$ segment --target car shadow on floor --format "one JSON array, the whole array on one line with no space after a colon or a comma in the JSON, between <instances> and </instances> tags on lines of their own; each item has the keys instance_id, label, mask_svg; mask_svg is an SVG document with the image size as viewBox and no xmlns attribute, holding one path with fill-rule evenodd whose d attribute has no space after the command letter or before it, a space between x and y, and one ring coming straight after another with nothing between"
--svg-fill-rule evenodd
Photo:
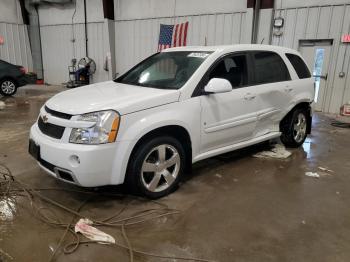
<instances>
[{"instance_id":1,"label":"car shadow on floor","mask_svg":"<svg viewBox=\"0 0 350 262\"><path fill-rule=\"evenodd\" d=\"M273 146L279 140L274 140L270 141L267 141L240 149L236 150L226 153L215 156L208 159L202 160L192 165L192 168L186 174L183 179L184 182L194 179L202 174L204 170L211 169L209 170L215 169L225 164L231 164L237 162L242 159L246 158L264 150L270 150Z\"/></svg>"},{"instance_id":2,"label":"car shadow on floor","mask_svg":"<svg viewBox=\"0 0 350 262\"><path fill-rule=\"evenodd\" d=\"M242 159L249 157L261 151L266 150L270 150L273 146L278 140L264 142L241 149L230 152L206 159L193 164L191 168L187 171L183 177L181 182L185 183L188 181L196 179L210 170L214 170L224 165L231 164L235 163ZM65 189L70 190L73 192L77 190L88 193L89 192L105 197L118 198L122 198L130 196L138 196L137 194L130 192L130 188L125 184L119 185L110 185L91 188L85 188L70 184L60 181L56 181Z\"/></svg>"}]
</instances>

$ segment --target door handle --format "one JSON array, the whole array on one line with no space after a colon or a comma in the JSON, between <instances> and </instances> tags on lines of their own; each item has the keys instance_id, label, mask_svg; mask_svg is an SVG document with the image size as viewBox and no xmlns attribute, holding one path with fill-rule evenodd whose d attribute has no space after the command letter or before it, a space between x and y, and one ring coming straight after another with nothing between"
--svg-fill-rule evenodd
<instances>
[{"instance_id":1,"label":"door handle","mask_svg":"<svg viewBox=\"0 0 350 262\"><path fill-rule=\"evenodd\" d=\"M287 87L283 90L286 90L284 91L288 93L293 91L293 88Z\"/></svg>"},{"instance_id":2,"label":"door handle","mask_svg":"<svg viewBox=\"0 0 350 262\"><path fill-rule=\"evenodd\" d=\"M244 97L245 100L253 100L256 96L256 95L249 93L247 93Z\"/></svg>"},{"instance_id":3,"label":"door handle","mask_svg":"<svg viewBox=\"0 0 350 262\"><path fill-rule=\"evenodd\" d=\"M313 75L314 78L317 78L318 77L322 79L327 80L328 74L324 74L326 75Z\"/></svg>"}]
</instances>

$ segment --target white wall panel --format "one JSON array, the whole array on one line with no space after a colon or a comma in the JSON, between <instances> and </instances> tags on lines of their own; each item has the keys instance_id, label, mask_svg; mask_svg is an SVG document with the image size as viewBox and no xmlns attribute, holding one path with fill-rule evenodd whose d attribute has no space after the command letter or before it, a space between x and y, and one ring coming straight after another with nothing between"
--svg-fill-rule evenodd
<instances>
[{"instance_id":1,"label":"white wall panel","mask_svg":"<svg viewBox=\"0 0 350 262\"><path fill-rule=\"evenodd\" d=\"M282 40L282 45L288 47L292 48L294 43L293 38L294 38L296 24L297 24L296 18L297 20L297 11L296 9L292 9L290 10L286 10L285 13L286 20L284 28L284 30L290 32L294 32L294 33L286 34L283 36L282 37L281 42Z\"/></svg>"},{"instance_id":2,"label":"white wall panel","mask_svg":"<svg viewBox=\"0 0 350 262\"><path fill-rule=\"evenodd\" d=\"M138 62L157 51L157 46L159 35L159 30L160 24L174 24L178 23L189 22L187 45L216 45L240 43L246 43L246 38L243 37L242 30L245 34L250 34L251 30L245 30L247 23L247 16L246 12L239 12L235 13L226 13L183 16L163 18L124 20L115 21L116 39L116 71L121 74Z\"/></svg>"},{"instance_id":3,"label":"white wall panel","mask_svg":"<svg viewBox=\"0 0 350 262\"><path fill-rule=\"evenodd\" d=\"M349 4L349 0L275 0L275 8L278 9L298 8L305 7L317 6L338 5Z\"/></svg>"},{"instance_id":4,"label":"white wall panel","mask_svg":"<svg viewBox=\"0 0 350 262\"><path fill-rule=\"evenodd\" d=\"M316 8L309 8L307 19L307 25L305 34L305 38L307 39L311 39L316 38L317 34L318 22L319 12L319 8L315 7Z\"/></svg>"},{"instance_id":5,"label":"white wall panel","mask_svg":"<svg viewBox=\"0 0 350 262\"><path fill-rule=\"evenodd\" d=\"M300 9L296 9L296 17L295 22L296 20L295 29L292 34L293 34L292 39L293 37L293 43L292 48L294 49L298 49L299 41L299 39L304 39L305 37L305 33L307 25L307 16L308 10L307 8L304 8ZM288 12L292 12L292 10L288 10Z\"/></svg>"},{"instance_id":6,"label":"white wall panel","mask_svg":"<svg viewBox=\"0 0 350 262\"><path fill-rule=\"evenodd\" d=\"M77 0L72 3L66 4L48 4L40 5L38 9L39 13L40 22L41 26L51 25L66 24L71 24L73 18L73 23L77 24L80 23L84 23L84 0ZM87 20L89 23L94 22L102 22L104 21L102 0L86 0L87 14Z\"/></svg>"},{"instance_id":7,"label":"white wall panel","mask_svg":"<svg viewBox=\"0 0 350 262\"><path fill-rule=\"evenodd\" d=\"M189 16L213 13L227 13L242 12L246 11L247 5L247 1L245 0L194 0L114 0L115 14L115 20L122 20L145 19L155 18L170 17Z\"/></svg>"},{"instance_id":8,"label":"white wall panel","mask_svg":"<svg viewBox=\"0 0 350 262\"><path fill-rule=\"evenodd\" d=\"M13 64L22 65L27 68L31 71L33 68L32 59L29 40L28 33L26 25L20 24L4 23L0 22L0 35L4 37L4 44L0 46L0 59L4 60Z\"/></svg>"},{"instance_id":9,"label":"white wall panel","mask_svg":"<svg viewBox=\"0 0 350 262\"><path fill-rule=\"evenodd\" d=\"M203 14L215 12L216 13L226 13L241 12L246 10L247 6L247 0L214 0L216 1L210 0L176 0L175 5L175 13L174 11L175 16L186 16Z\"/></svg>"},{"instance_id":10,"label":"white wall panel","mask_svg":"<svg viewBox=\"0 0 350 262\"><path fill-rule=\"evenodd\" d=\"M18 0L0 0L0 34L4 39L4 44L0 46L0 59L4 60L17 65L22 65L30 70L33 69L31 52L28 34L27 26L23 24L23 21L21 13L20 6Z\"/></svg>"},{"instance_id":11,"label":"white wall panel","mask_svg":"<svg viewBox=\"0 0 350 262\"><path fill-rule=\"evenodd\" d=\"M21 13L19 1L17 0L0 0L0 22L3 22L15 24L23 24L23 21Z\"/></svg>"},{"instance_id":12,"label":"white wall panel","mask_svg":"<svg viewBox=\"0 0 350 262\"><path fill-rule=\"evenodd\" d=\"M273 14L273 10L271 9L262 9L260 10L259 21L257 39L257 43L260 44L269 44L270 41L271 27L272 18Z\"/></svg>"},{"instance_id":13,"label":"white wall panel","mask_svg":"<svg viewBox=\"0 0 350 262\"><path fill-rule=\"evenodd\" d=\"M321 38L320 39L328 37L330 32L329 32L332 15L332 9L334 8L324 7L320 7L319 13L317 33L317 38Z\"/></svg>"},{"instance_id":14,"label":"white wall panel","mask_svg":"<svg viewBox=\"0 0 350 262\"><path fill-rule=\"evenodd\" d=\"M285 20L285 24L283 28L283 34L279 36L275 35L272 36L272 44L290 47L298 50L299 40L304 39L332 39L333 43L330 56L331 57L329 65L327 84L325 90L325 99L323 103L323 111L333 113L338 113L341 105L350 100L350 69L349 65L350 55L350 44L340 43L341 35L345 33L350 33L350 3L346 4L330 5L330 1L326 1L328 5L321 6L313 5L306 8L304 2L303 7L291 8L292 1L283 0L276 2L276 7L285 6L289 7L275 10L275 17L282 16ZM340 72L345 72L346 76L342 78L338 76ZM303 1L310 4L312 1Z\"/></svg>"},{"instance_id":15,"label":"white wall panel","mask_svg":"<svg viewBox=\"0 0 350 262\"><path fill-rule=\"evenodd\" d=\"M44 74L45 82L52 84L60 84L68 81L68 67L71 63L71 59L75 57L78 61L81 57L85 57L85 41L84 24L74 24L74 26L70 25L57 25L41 26L41 32L43 56ZM88 23L88 47L89 57L95 60L97 68L96 72L93 76L93 82L98 82L108 80L108 72L104 71L103 67L108 50L106 44L107 40L104 31L104 23ZM75 43L72 42L73 36L73 31L74 29L74 35Z\"/></svg>"},{"instance_id":16,"label":"white wall panel","mask_svg":"<svg viewBox=\"0 0 350 262\"><path fill-rule=\"evenodd\" d=\"M333 49L333 57L336 59L333 59L330 70L330 84L327 88L326 98L326 108L331 112L339 112L339 108L341 104L345 101L349 101L350 97L342 97L350 87L349 85L346 85L346 80L350 72L349 68L346 68L345 64L348 60L348 54L350 50L349 44L344 44L339 41L343 32L349 33L350 21L350 5L346 6L338 6L333 8L332 24L334 23L334 26L331 26L330 33L331 36L338 41L335 41ZM340 78L338 74L343 70L346 74L346 78ZM334 16L338 16L338 18L333 17Z\"/></svg>"}]
</instances>

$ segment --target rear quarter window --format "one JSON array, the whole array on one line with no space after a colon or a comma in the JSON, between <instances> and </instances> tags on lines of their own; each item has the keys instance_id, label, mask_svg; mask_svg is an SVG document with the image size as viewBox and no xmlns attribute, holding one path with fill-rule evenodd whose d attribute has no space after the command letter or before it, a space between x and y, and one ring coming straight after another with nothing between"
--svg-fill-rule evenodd
<instances>
[{"instance_id":1,"label":"rear quarter window","mask_svg":"<svg viewBox=\"0 0 350 262\"><path fill-rule=\"evenodd\" d=\"M276 53L268 51L260 51L262 52L257 52L253 54L254 63L255 79L254 84L261 84L279 82L286 81L290 80L289 72L282 58Z\"/></svg>"},{"instance_id":2,"label":"rear quarter window","mask_svg":"<svg viewBox=\"0 0 350 262\"><path fill-rule=\"evenodd\" d=\"M309 70L305 63L298 55L287 53L286 56L289 60L291 63L297 74L300 79L309 78L311 77L310 71Z\"/></svg>"}]
</instances>

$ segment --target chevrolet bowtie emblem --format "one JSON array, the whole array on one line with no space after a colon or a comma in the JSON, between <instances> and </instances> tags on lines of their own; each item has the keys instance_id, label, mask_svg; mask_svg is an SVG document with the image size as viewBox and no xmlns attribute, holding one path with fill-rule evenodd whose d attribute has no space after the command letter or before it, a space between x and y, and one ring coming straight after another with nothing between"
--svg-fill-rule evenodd
<instances>
[{"instance_id":1,"label":"chevrolet bowtie emblem","mask_svg":"<svg viewBox=\"0 0 350 262\"><path fill-rule=\"evenodd\" d=\"M49 118L45 115L43 115L42 118L43 122L46 123L47 123L48 119Z\"/></svg>"}]
</instances>

